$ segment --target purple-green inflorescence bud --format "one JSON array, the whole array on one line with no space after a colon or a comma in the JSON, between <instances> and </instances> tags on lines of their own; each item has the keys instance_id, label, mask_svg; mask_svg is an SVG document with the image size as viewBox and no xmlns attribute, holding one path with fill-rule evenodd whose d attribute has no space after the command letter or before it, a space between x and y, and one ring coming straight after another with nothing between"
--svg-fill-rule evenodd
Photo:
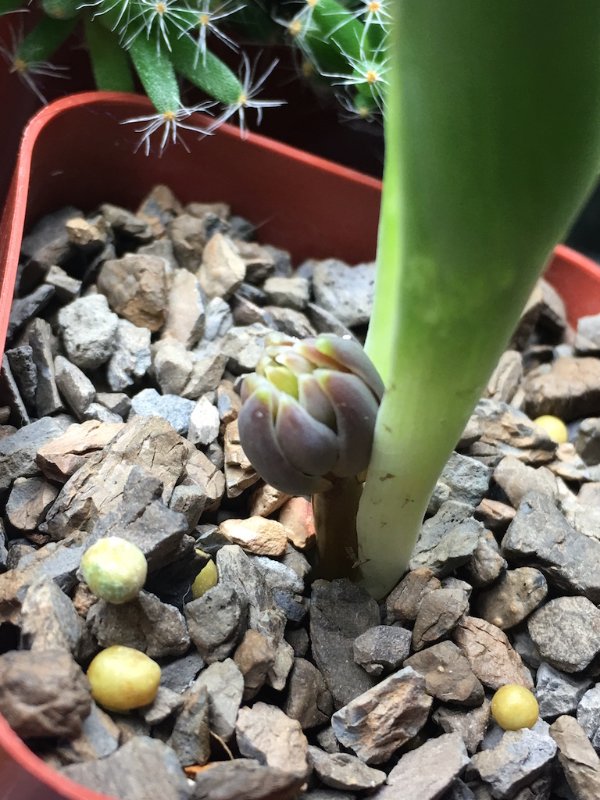
<instances>
[{"instance_id":1,"label":"purple-green inflorescence bud","mask_svg":"<svg viewBox=\"0 0 600 800\"><path fill-rule=\"evenodd\" d=\"M383 384L374 366L357 341L326 334L300 341L282 334L273 334L265 341L265 352L255 372L245 377L241 386L242 406L239 416L239 430L242 447L255 468L266 482L289 494L312 494L329 489L333 477L348 477L363 472L369 464L376 417L383 390Z\"/></svg>"}]
</instances>

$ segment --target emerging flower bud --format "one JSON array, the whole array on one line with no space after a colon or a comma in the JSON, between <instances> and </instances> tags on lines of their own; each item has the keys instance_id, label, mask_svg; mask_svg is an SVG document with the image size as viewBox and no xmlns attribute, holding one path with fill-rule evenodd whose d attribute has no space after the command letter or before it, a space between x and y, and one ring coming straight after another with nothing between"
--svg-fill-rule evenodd
<instances>
[{"instance_id":1,"label":"emerging flower bud","mask_svg":"<svg viewBox=\"0 0 600 800\"><path fill-rule=\"evenodd\" d=\"M311 494L329 489L331 483L326 476L349 477L365 470L369 462L376 417L384 386L376 370L359 343L328 334L299 341L282 334L272 334L265 343L265 353L254 372L243 379L241 390L243 404L238 419L241 444L246 454L263 479L275 487L290 494Z\"/></svg>"}]
</instances>

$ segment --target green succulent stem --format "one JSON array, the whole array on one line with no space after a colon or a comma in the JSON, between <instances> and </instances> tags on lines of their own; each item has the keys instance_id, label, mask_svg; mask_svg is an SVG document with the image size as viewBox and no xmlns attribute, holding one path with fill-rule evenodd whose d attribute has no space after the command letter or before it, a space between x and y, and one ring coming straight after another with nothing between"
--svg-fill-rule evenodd
<instances>
[{"instance_id":1,"label":"green succulent stem","mask_svg":"<svg viewBox=\"0 0 600 800\"><path fill-rule=\"evenodd\" d=\"M440 473L517 322L529 294L548 257L592 187L600 160L600 8L596 0L576 0L566 15L563 0L454 0L450 4L431 0L396 0L390 45L389 88L386 109L386 162L379 237L378 268L373 319L366 349L387 386L377 421L372 456L357 518L361 581L376 598L387 594L406 569L430 495Z\"/></svg>"},{"instance_id":2,"label":"green succulent stem","mask_svg":"<svg viewBox=\"0 0 600 800\"><path fill-rule=\"evenodd\" d=\"M328 476L332 481L332 487L327 491L313 495L313 512L317 536L317 576L331 580L337 578L354 578L358 577L356 518L362 485L356 477L340 478Z\"/></svg>"},{"instance_id":3,"label":"green succulent stem","mask_svg":"<svg viewBox=\"0 0 600 800\"><path fill-rule=\"evenodd\" d=\"M98 89L110 91L135 92L135 87L129 59L126 51L121 47L117 35L106 27L93 22L88 16L85 20L85 33L86 41L90 55L95 82Z\"/></svg>"}]
</instances>

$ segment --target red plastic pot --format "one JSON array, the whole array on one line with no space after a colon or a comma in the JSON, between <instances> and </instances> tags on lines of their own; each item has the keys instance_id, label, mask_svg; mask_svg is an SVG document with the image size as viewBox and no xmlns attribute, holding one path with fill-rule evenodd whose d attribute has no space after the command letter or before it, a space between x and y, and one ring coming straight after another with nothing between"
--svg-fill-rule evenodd
<instances>
[{"instance_id":1,"label":"red plastic pot","mask_svg":"<svg viewBox=\"0 0 600 800\"><path fill-rule=\"evenodd\" d=\"M57 100L38 113L25 129L8 203L0 227L0 350L4 342L23 230L41 215L68 203L89 211L104 200L134 207L155 183L168 183L183 202L229 200L234 210L258 224L260 239L289 249L296 262L308 256L321 257L336 256L353 263L374 258L380 184L373 179L257 135L241 141L236 130L225 125L214 136L198 141L188 135L189 154L181 147L170 147L160 159L133 152L137 138L132 126L122 125L123 120L150 112L148 102L142 98L111 93L88 93ZM0 800L108 800L71 782L40 761L0 718ZM571 323L584 314L600 313L600 271L594 263L565 247L557 247L546 276L565 298Z\"/></svg>"}]
</instances>

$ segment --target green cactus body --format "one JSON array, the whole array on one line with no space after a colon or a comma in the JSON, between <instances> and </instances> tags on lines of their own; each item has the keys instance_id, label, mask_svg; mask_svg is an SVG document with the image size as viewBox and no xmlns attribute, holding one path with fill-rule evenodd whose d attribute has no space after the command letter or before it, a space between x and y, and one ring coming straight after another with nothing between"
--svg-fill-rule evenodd
<instances>
[{"instance_id":1,"label":"green cactus body","mask_svg":"<svg viewBox=\"0 0 600 800\"><path fill-rule=\"evenodd\" d=\"M67 38L73 30L76 20L59 20L44 16L25 37L17 49L15 56L15 66L17 61L22 62L22 68L24 72L28 65L35 62L47 61Z\"/></svg>"},{"instance_id":2,"label":"green cactus body","mask_svg":"<svg viewBox=\"0 0 600 800\"><path fill-rule=\"evenodd\" d=\"M243 86L237 77L225 63L208 51L203 58L198 58L195 44L187 35L174 40L172 44L172 58L175 68L192 83L200 88L211 97L227 106L238 103L243 93Z\"/></svg>"},{"instance_id":3,"label":"green cactus body","mask_svg":"<svg viewBox=\"0 0 600 800\"><path fill-rule=\"evenodd\" d=\"M45 13L51 18L59 20L66 20L75 18L78 15L81 4L80 0L42 0L42 7Z\"/></svg>"},{"instance_id":4,"label":"green cactus body","mask_svg":"<svg viewBox=\"0 0 600 800\"><path fill-rule=\"evenodd\" d=\"M158 48L154 39L148 39L144 36L140 36L131 42L129 52L136 71L148 96L159 113L166 115L173 114L179 110L182 106L177 79L173 65L168 54Z\"/></svg>"},{"instance_id":5,"label":"green cactus body","mask_svg":"<svg viewBox=\"0 0 600 800\"><path fill-rule=\"evenodd\" d=\"M85 21L85 36L91 60L96 85L100 90L134 92L134 84L128 56L119 43L117 35L103 26L95 23L88 17Z\"/></svg>"}]
</instances>

